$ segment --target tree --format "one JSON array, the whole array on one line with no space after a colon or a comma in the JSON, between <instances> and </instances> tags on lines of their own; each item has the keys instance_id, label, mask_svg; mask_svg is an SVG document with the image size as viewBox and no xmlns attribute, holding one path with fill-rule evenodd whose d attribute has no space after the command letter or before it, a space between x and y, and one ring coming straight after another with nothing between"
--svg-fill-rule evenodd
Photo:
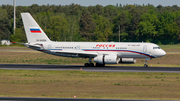
<instances>
[{"instance_id":1,"label":"tree","mask_svg":"<svg viewBox=\"0 0 180 101\"><path fill-rule=\"evenodd\" d=\"M76 40L76 41L81 39L77 39L75 36L79 35L79 28L78 17L74 15L71 16L69 16L68 19L68 28L69 26L68 30L70 41L72 41Z\"/></svg>"},{"instance_id":2,"label":"tree","mask_svg":"<svg viewBox=\"0 0 180 101\"><path fill-rule=\"evenodd\" d=\"M96 27L96 25L92 20L92 18L89 12L88 11L84 11L79 23L80 27L80 35L87 41L92 41L92 37L93 38L95 34L93 33Z\"/></svg>"},{"instance_id":3,"label":"tree","mask_svg":"<svg viewBox=\"0 0 180 101\"><path fill-rule=\"evenodd\" d=\"M52 12L48 11L47 12L43 12L39 13L33 15L34 18L38 23L41 27L42 29L46 29L51 27L50 20L51 17L56 15Z\"/></svg>"},{"instance_id":4,"label":"tree","mask_svg":"<svg viewBox=\"0 0 180 101\"><path fill-rule=\"evenodd\" d=\"M1 8L0 6L0 39L10 39L11 30L10 32L11 28L10 20L8 19L8 15L6 10Z\"/></svg>"},{"instance_id":5,"label":"tree","mask_svg":"<svg viewBox=\"0 0 180 101\"><path fill-rule=\"evenodd\" d=\"M180 29L180 13L179 15L175 20L176 23L178 27L178 29ZM179 31L178 36L177 40L178 39L179 42L180 38L180 31Z\"/></svg>"},{"instance_id":6,"label":"tree","mask_svg":"<svg viewBox=\"0 0 180 101\"><path fill-rule=\"evenodd\" d=\"M138 29L136 30L137 40L142 41L146 41L150 42L148 41L153 42L154 40L154 38L156 38L158 33L156 29L157 25L157 24L159 21L156 14L153 10L149 10L148 13L144 13L141 17L141 21L138 26Z\"/></svg>"},{"instance_id":7,"label":"tree","mask_svg":"<svg viewBox=\"0 0 180 101\"><path fill-rule=\"evenodd\" d=\"M9 5L2 5L2 9L5 9L7 12L8 19L14 18L13 17L14 15L13 6Z\"/></svg>"},{"instance_id":8,"label":"tree","mask_svg":"<svg viewBox=\"0 0 180 101\"><path fill-rule=\"evenodd\" d=\"M98 16L97 14L93 14L92 19L93 17L93 22L97 23L96 24L96 27L94 31L95 35L95 36L94 40L99 41L105 41L106 40L104 34L103 36L104 32L105 26L103 22L104 19L103 18L102 16ZM105 22L106 21L104 21L104 22Z\"/></svg>"},{"instance_id":9,"label":"tree","mask_svg":"<svg viewBox=\"0 0 180 101\"><path fill-rule=\"evenodd\" d=\"M131 20L130 18L130 24L128 25L127 32L128 33L129 41L137 41L136 38L136 34L135 36L136 31L138 28L138 24L139 24L142 13L142 11L138 11L136 8L134 8L129 11L130 15Z\"/></svg>"},{"instance_id":10,"label":"tree","mask_svg":"<svg viewBox=\"0 0 180 101\"><path fill-rule=\"evenodd\" d=\"M178 25L173 21L177 18L175 14L176 13L170 12L165 11L165 12L160 15L158 24L157 25L158 35L157 39L162 41L160 42L164 44L169 44L174 42L173 40L178 38L177 33L179 32L178 27ZM175 37L177 38L174 38Z\"/></svg>"},{"instance_id":11,"label":"tree","mask_svg":"<svg viewBox=\"0 0 180 101\"><path fill-rule=\"evenodd\" d=\"M112 41L118 41L119 39L119 27L120 25L120 29L121 37L120 37L122 41L128 40L127 39L128 35L127 31L128 32L127 30L128 26L130 23L131 19L128 12L122 12L120 15L116 16L113 20L114 26L113 30L114 36L114 40Z\"/></svg>"},{"instance_id":12,"label":"tree","mask_svg":"<svg viewBox=\"0 0 180 101\"><path fill-rule=\"evenodd\" d=\"M29 8L28 11L29 12L32 14L39 13L40 12L40 8L38 4L33 4L29 7L27 8Z\"/></svg>"},{"instance_id":13,"label":"tree","mask_svg":"<svg viewBox=\"0 0 180 101\"><path fill-rule=\"evenodd\" d=\"M112 34L113 32L112 31L113 25L104 17L100 15L94 14L92 15L93 21L94 22L96 23L96 28L94 32L95 34L95 41L108 41L108 39Z\"/></svg>"},{"instance_id":14,"label":"tree","mask_svg":"<svg viewBox=\"0 0 180 101\"><path fill-rule=\"evenodd\" d=\"M53 35L51 35L51 39L55 41L65 41L69 40L68 33L69 35L68 30L68 25L65 14L63 13L58 16L53 16L50 18L50 22L51 28L53 31Z\"/></svg>"},{"instance_id":15,"label":"tree","mask_svg":"<svg viewBox=\"0 0 180 101\"><path fill-rule=\"evenodd\" d=\"M167 43L171 44L174 44L174 39L175 41L178 37L179 30L177 25L174 21L173 23L169 24L166 26L165 25L164 33L165 31L165 35L164 39L170 42Z\"/></svg>"},{"instance_id":16,"label":"tree","mask_svg":"<svg viewBox=\"0 0 180 101\"><path fill-rule=\"evenodd\" d=\"M73 4L69 5L69 9L70 15L69 16L75 15L78 16L81 12L82 7L80 5L72 3Z\"/></svg>"},{"instance_id":17,"label":"tree","mask_svg":"<svg viewBox=\"0 0 180 101\"><path fill-rule=\"evenodd\" d=\"M150 37L154 37L157 33L156 29L156 25L155 27L151 22L146 20L147 21L142 21L140 22L138 27L140 27L136 30L136 34L140 42L141 41L148 41L152 38Z\"/></svg>"},{"instance_id":18,"label":"tree","mask_svg":"<svg viewBox=\"0 0 180 101\"><path fill-rule=\"evenodd\" d=\"M105 6L103 12L104 10L104 15L110 22L111 24L113 20L112 18L116 16L117 16L118 13L116 7L112 5L107 5L109 6Z\"/></svg>"},{"instance_id":19,"label":"tree","mask_svg":"<svg viewBox=\"0 0 180 101\"><path fill-rule=\"evenodd\" d=\"M15 31L16 34L11 35L11 41L18 42L22 42L23 43L27 42L26 36L23 30L24 29L16 28L16 33Z\"/></svg>"}]
</instances>

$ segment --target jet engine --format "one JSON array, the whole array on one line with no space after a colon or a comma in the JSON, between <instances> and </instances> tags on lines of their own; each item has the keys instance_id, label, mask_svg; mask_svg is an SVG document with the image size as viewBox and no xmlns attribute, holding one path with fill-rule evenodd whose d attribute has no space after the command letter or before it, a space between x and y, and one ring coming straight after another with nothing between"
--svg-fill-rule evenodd
<instances>
[{"instance_id":1,"label":"jet engine","mask_svg":"<svg viewBox=\"0 0 180 101\"><path fill-rule=\"evenodd\" d=\"M118 56L116 55L98 55L98 56L94 58L94 62L101 64L118 64L120 60Z\"/></svg>"},{"instance_id":2,"label":"jet engine","mask_svg":"<svg viewBox=\"0 0 180 101\"><path fill-rule=\"evenodd\" d=\"M119 63L132 64L136 63L136 59L134 58L120 58L120 59Z\"/></svg>"}]
</instances>

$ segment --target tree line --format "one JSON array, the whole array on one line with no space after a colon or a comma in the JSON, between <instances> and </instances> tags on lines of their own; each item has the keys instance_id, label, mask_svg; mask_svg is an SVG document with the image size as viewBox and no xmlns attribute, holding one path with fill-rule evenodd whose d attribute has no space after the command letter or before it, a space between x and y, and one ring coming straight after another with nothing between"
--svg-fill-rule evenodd
<instances>
[{"instance_id":1,"label":"tree line","mask_svg":"<svg viewBox=\"0 0 180 101\"><path fill-rule=\"evenodd\" d=\"M136 5L138 4L130 5L122 5L117 3L114 7L114 5L103 6L99 5L85 7L77 4L73 4L63 6L61 5L44 5L40 6L36 4L29 6L16 6L16 27L15 34L13 34L13 6L9 5L4 5L0 6L0 39L9 39L13 41L22 42L27 42L21 17L20 13L25 12L29 12L34 18L38 23L50 39L54 41L84 41L91 42L89 41L101 42L112 42L110 41L119 42L119 30L120 32L120 38L121 42L152 42L158 44L176 44L180 43L180 9L177 5L169 6L163 6L159 5L156 7L150 4L146 5Z\"/></svg>"}]
</instances>

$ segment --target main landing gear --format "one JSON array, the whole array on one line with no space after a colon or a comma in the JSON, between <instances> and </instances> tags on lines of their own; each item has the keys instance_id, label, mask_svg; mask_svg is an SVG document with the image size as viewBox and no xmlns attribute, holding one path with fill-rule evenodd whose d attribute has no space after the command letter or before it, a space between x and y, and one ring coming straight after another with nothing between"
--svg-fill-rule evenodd
<instances>
[{"instance_id":1,"label":"main landing gear","mask_svg":"<svg viewBox=\"0 0 180 101\"><path fill-rule=\"evenodd\" d=\"M94 67L94 63L91 62L92 58L89 58L89 63L85 63L84 66L87 67Z\"/></svg>"},{"instance_id":2,"label":"main landing gear","mask_svg":"<svg viewBox=\"0 0 180 101\"><path fill-rule=\"evenodd\" d=\"M94 64L92 63L85 63L84 66L87 67L94 67Z\"/></svg>"},{"instance_id":3,"label":"main landing gear","mask_svg":"<svg viewBox=\"0 0 180 101\"><path fill-rule=\"evenodd\" d=\"M94 67L94 63L91 62L92 58L89 58L89 63L85 63L84 66L87 67ZM105 65L106 64L102 64L96 63L96 67L104 67Z\"/></svg>"}]
</instances>

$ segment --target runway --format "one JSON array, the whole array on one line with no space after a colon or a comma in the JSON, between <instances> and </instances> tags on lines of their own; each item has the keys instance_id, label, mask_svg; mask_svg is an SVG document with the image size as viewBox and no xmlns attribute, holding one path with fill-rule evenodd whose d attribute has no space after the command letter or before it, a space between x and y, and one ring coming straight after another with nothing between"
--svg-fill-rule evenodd
<instances>
[{"instance_id":1,"label":"runway","mask_svg":"<svg viewBox=\"0 0 180 101\"><path fill-rule=\"evenodd\" d=\"M84 71L101 72L156 72L173 73L180 73L180 66L179 68L177 67L149 67L147 68L135 66L113 66L97 67L86 67L79 65L75 66L77 65L32 65L26 64L28 65L24 64L0 64L0 69L18 70L80 70Z\"/></svg>"}]
</instances>

